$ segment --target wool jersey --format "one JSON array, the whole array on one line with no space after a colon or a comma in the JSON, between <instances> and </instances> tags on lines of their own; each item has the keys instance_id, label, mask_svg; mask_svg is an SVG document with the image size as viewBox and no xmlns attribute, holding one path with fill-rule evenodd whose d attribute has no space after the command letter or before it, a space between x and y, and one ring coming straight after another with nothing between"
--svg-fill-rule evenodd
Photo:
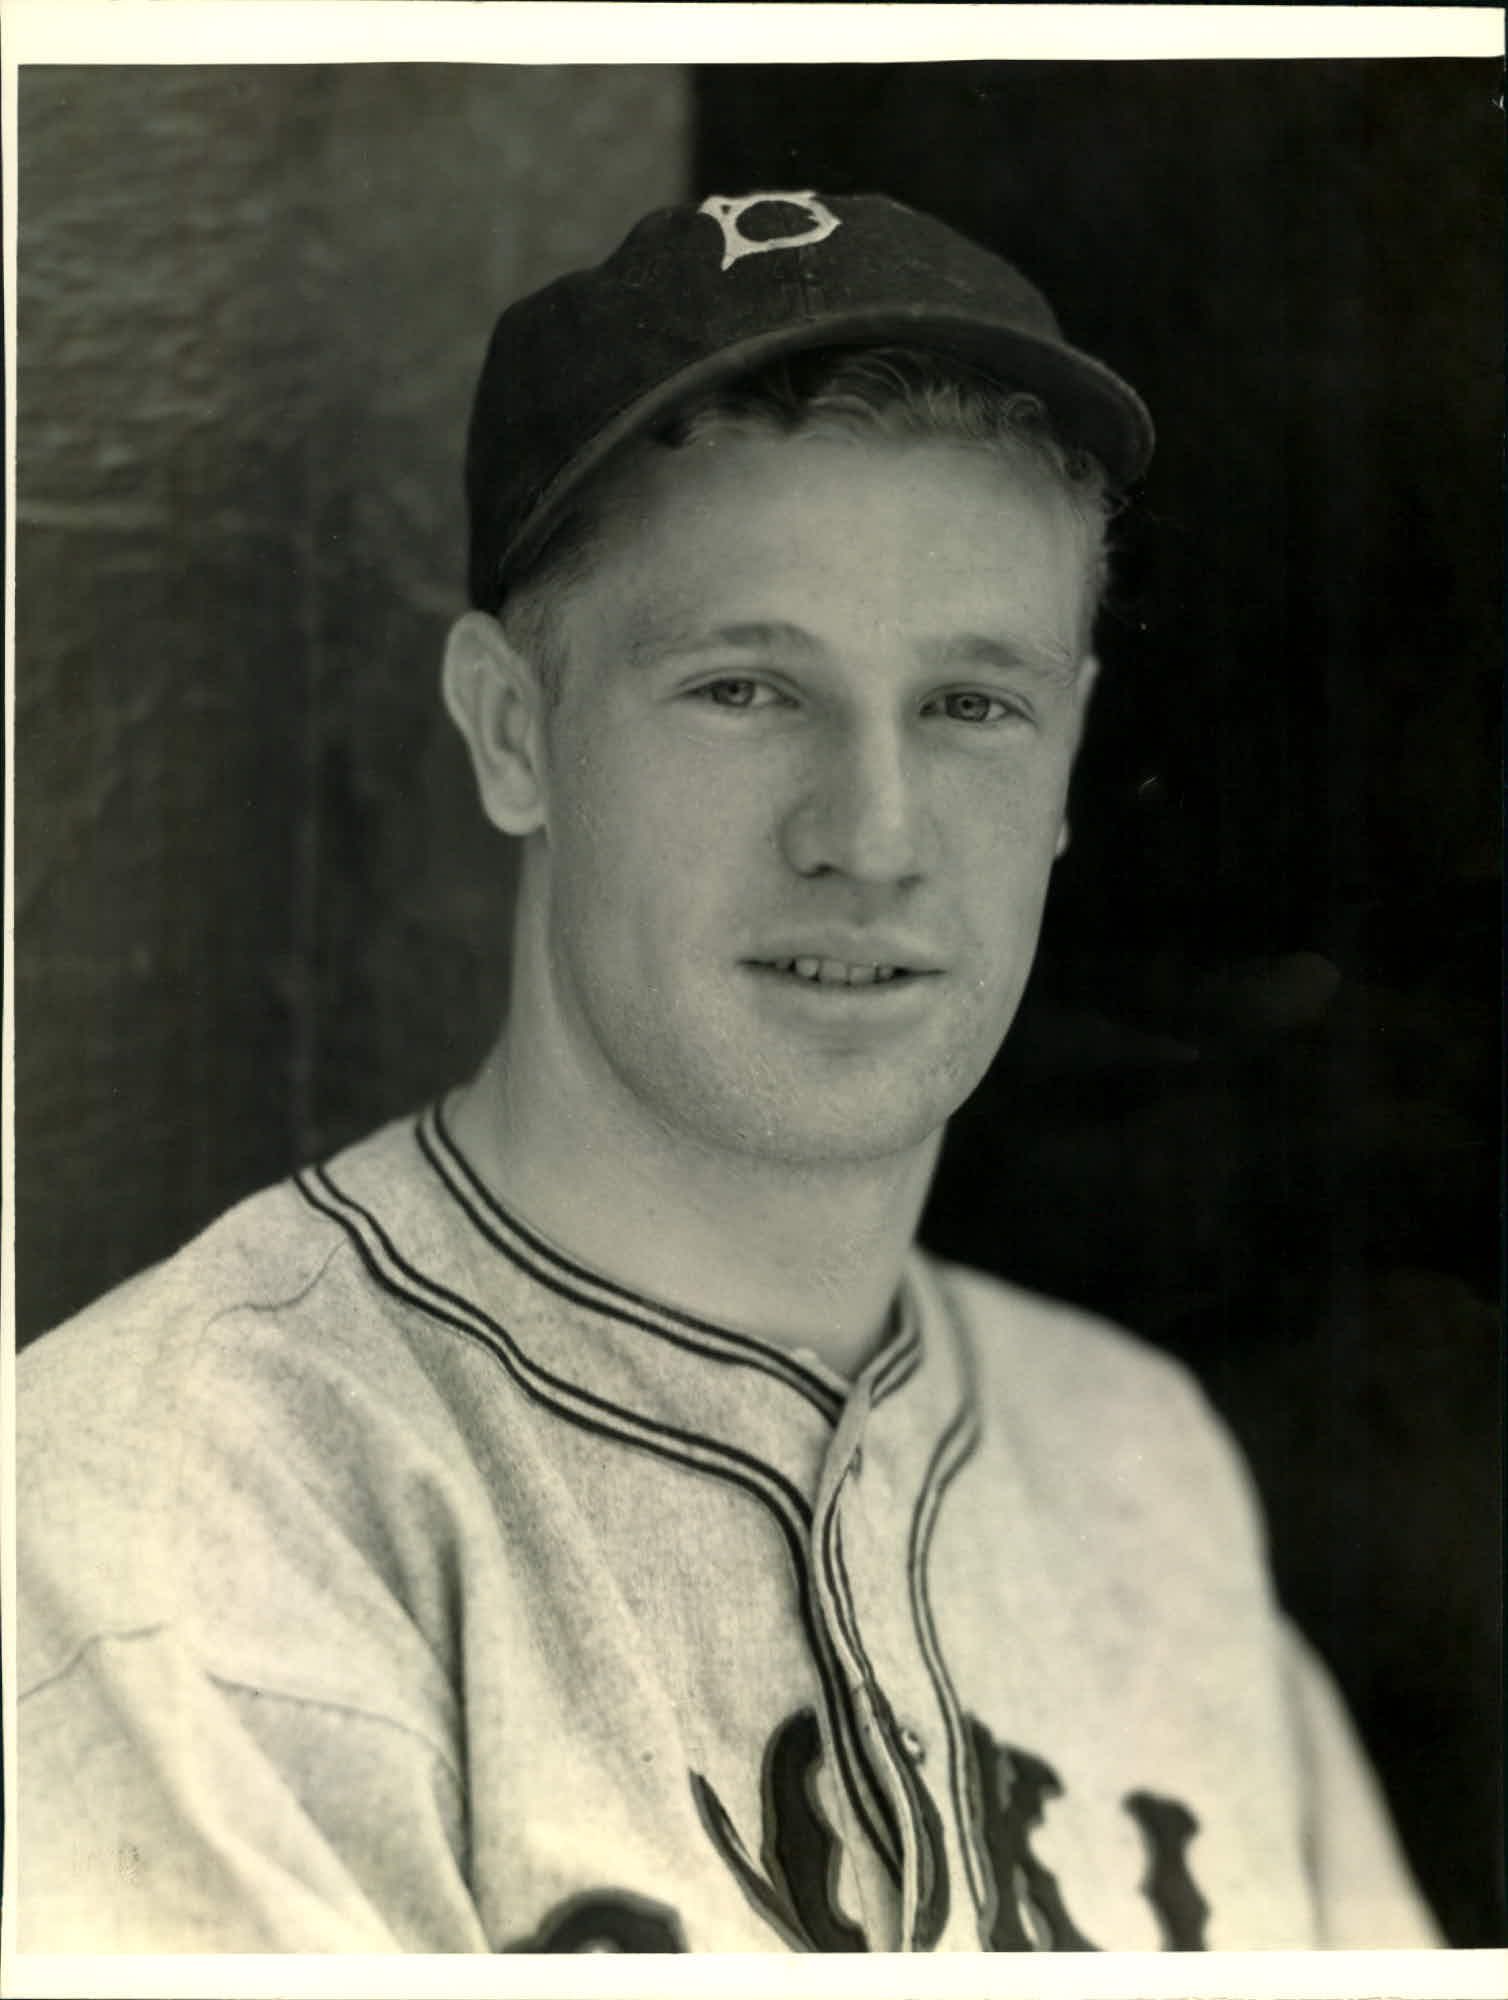
<instances>
[{"instance_id":1,"label":"wool jersey","mask_svg":"<svg viewBox=\"0 0 1508 2000\"><path fill-rule=\"evenodd\" d=\"M637 1295L548 1244L488 1192L435 1107L240 1205L188 1247L28 1349L19 1362L19 1944L23 1950L371 1951L1168 1949L1406 1945L1436 1942L1332 1685L1274 1605L1247 1477L1185 1374L1142 1344L1079 1313L912 1253L883 1346L852 1383L809 1356Z\"/></svg>"}]
</instances>

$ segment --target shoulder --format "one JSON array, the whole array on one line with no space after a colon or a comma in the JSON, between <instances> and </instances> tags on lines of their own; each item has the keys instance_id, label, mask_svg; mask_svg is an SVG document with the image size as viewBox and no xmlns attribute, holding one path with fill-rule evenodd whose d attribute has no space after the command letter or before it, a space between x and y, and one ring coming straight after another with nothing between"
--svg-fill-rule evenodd
<instances>
[{"instance_id":1,"label":"shoulder","mask_svg":"<svg viewBox=\"0 0 1508 2000\"><path fill-rule=\"evenodd\" d=\"M996 1277L928 1255L924 1261L929 1276L951 1301L967 1335L981 1377L991 1383L1000 1377L1027 1378L1052 1399L1067 1398L1076 1408L1108 1398L1178 1404L1200 1396L1188 1369L1147 1340L1079 1306L1027 1290Z\"/></svg>"},{"instance_id":2,"label":"shoulder","mask_svg":"<svg viewBox=\"0 0 1508 2000\"><path fill-rule=\"evenodd\" d=\"M18 1358L18 1415L23 1440L63 1441L105 1425L116 1436L133 1424L159 1429L177 1406L195 1369L238 1345L224 1331L276 1326L322 1290L331 1295L350 1283L339 1267L348 1234L308 1193L303 1175L261 1190L232 1207L175 1254L112 1289L69 1320L32 1342ZM386 1176L394 1200L402 1200L406 1125L386 1127L342 1156Z\"/></svg>"},{"instance_id":3,"label":"shoulder","mask_svg":"<svg viewBox=\"0 0 1508 2000\"><path fill-rule=\"evenodd\" d=\"M1186 1537L1200 1519L1216 1534L1238 1539L1260 1561L1265 1537L1253 1483L1243 1454L1193 1375L1183 1364L1145 1339L1076 1306L1048 1298L967 1268L928 1258L928 1274L946 1300L971 1362L984 1429L1003 1438L1040 1487L1056 1489L1074 1512L1093 1509L1162 1517Z\"/></svg>"},{"instance_id":4,"label":"shoulder","mask_svg":"<svg viewBox=\"0 0 1508 2000\"><path fill-rule=\"evenodd\" d=\"M95 1381L103 1368L116 1388L150 1370L158 1358L181 1360L183 1351L217 1323L238 1313L273 1314L302 1300L324 1277L349 1238L320 1196L317 1175L300 1174L254 1193L224 1212L177 1252L111 1289L64 1323L32 1342L17 1359L24 1407L67 1392L81 1373ZM337 1156L334 1168L353 1168L385 1186L390 1202L404 1201L404 1181L414 1176L409 1120L392 1123Z\"/></svg>"},{"instance_id":5,"label":"shoulder","mask_svg":"<svg viewBox=\"0 0 1508 2000\"><path fill-rule=\"evenodd\" d=\"M288 1588L289 1571L376 1561L395 1488L427 1451L450 1452L450 1414L437 1399L402 1314L368 1276L350 1236L292 1180L248 1197L168 1260L120 1286L21 1354L17 1370L18 1551L23 1595L22 1682L47 1676L95 1634L176 1623L228 1629L265 1585L265 1607ZM347 1173L384 1187L389 1205L406 1200L408 1128L390 1126L341 1157Z\"/></svg>"}]
</instances>

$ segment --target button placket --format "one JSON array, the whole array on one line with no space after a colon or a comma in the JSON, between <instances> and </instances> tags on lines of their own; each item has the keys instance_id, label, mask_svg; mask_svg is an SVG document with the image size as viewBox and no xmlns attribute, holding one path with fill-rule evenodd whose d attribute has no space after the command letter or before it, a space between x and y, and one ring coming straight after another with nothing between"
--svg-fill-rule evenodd
<instances>
[{"instance_id":1,"label":"button placket","mask_svg":"<svg viewBox=\"0 0 1508 2000\"><path fill-rule=\"evenodd\" d=\"M863 1430L871 1412L867 1386L861 1385L841 1417L819 1492L813 1527L813 1544L820 1612L836 1661L847 1682L865 1765L871 1782L888 1803L899 1838L898 1904L891 1904L889 1949L907 1949L916 1903L920 1860L907 1792L907 1763L897 1740L895 1717L871 1667L843 1553L846 1526L854 1524L853 1508L863 1505L861 1485L864 1461Z\"/></svg>"},{"instance_id":2,"label":"button placket","mask_svg":"<svg viewBox=\"0 0 1508 2000\"><path fill-rule=\"evenodd\" d=\"M937 1476L937 1446L956 1425L965 1387L950 1364L951 1352L928 1342L931 1366L924 1369L919 1318L912 1354L904 1367L896 1357L880 1372L878 1396L863 1443L869 1460L867 1485L850 1485L846 1521L852 1563L852 1621L862 1637L872 1624L876 1664L885 1683L876 1719L885 1741L884 1769L889 1783L899 1786L904 1856L901 1950L931 1949L956 1921L968 1919L972 1883L962 1855L948 1716L933 1671L912 1591L913 1535L927 1517L919 1512Z\"/></svg>"},{"instance_id":3,"label":"button placket","mask_svg":"<svg viewBox=\"0 0 1508 2000\"><path fill-rule=\"evenodd\" d=\"M833 1603L833 1642L850 1673L850 1683L871 1769L894 1810L901 1843L899 1935L893 1948L909 1951L922 1893L923 1859L910 1791L909 1772L917 1769L925 1758L925 1747L917 1730L901 1727L874 1672L864 1640L859 1607L847 1589L842 1604ZM847 1568L842 1563L846 1499L857 1500L856 1477L862 1465L862 1448L856 1443L834 1484L830 1504L835 1567Z\"/></svg>"}]
</instances>

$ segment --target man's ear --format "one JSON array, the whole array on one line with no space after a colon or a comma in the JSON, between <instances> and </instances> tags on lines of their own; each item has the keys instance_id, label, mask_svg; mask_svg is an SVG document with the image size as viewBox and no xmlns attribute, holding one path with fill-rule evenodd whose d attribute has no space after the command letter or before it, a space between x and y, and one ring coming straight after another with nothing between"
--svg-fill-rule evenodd
<instances>
[{"instance_id":1,"label":"man's ear","mask_svg":"<svg viewBox=\"0 0 1508 2000\"><path fill-rule=\"evenodd\" d=\"M497 829L517 837L534 832L545 822L540 720L541 690L532 668L509 643L497 618L474 610L457 619L448 636L441 675L445 705L469 750L483 809Z\"/></svg>"},{"instance_id":2,"label":"man's ear","mask_svg":"<svg viewBox=\"0 0 1508 2000\"><path fill-rule=\"evenodd\" d=\"M1081 718L1087 711L1090 699L1100 671L1100 664L1094 651L1086 651L1077 670L1077 684Z\"/></svg>"},{"instance_id":3,"label":"man's ear","mask_svg":"<svg viewBox=\"0 0 1508 2000\"><path fill-rule=\"evenodd\" d=\"M1099 673L1099 660L1092 652L1086 652L1077 670L1075 694L1077 709L1074 725L1073 749L1076 757L1086 720L1090 701ZM1066 801L1055 844L1055 858L1060 859L1067 853L1071 840L1071 826Z\"/></svg>"},{"instance_id":4,"label":"man's ear","mask_svg":"<svg viewBox=\"0 0 1508 2000\"><path fill-rule=\"evenodd\" d=\"M1091 698L1100 672L1100 664L1096 655L1091 651L1086 650L1076 670L1074 692L1075 713L1073 724L1073 750L1076 757L1087 719Z\"/></svg>"}]
</instances>

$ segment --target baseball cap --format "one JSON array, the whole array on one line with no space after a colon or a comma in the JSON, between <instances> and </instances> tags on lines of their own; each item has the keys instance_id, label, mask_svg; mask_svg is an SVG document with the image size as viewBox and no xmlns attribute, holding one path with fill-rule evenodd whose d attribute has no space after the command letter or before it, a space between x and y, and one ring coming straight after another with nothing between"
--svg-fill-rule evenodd
<instances>
[{"instance_id":1,"label":"baseball cap","mask_svg":"<svg viewBox=\"0 0 1508 2000\"><path fill-rule=\"evenodd\" d=\"M806 191L754 193L662 208L644 217L602 264L568 274L505 308L494 328L475 395L465 457L470 519L469 587L473 604L495 609L507 575L533 556L583 481L626 439L647 429L685 399L783 356L817 347L901 342L956 358L1004 383L1039 394L1063 441L1094 454L1118 490L1138 479L1150 459L1155 433L1142 399L1107 366L1069 344L1043 294L1009 262L930 216L880 195L827 196Z\"/></svg>"}]
</instances>

